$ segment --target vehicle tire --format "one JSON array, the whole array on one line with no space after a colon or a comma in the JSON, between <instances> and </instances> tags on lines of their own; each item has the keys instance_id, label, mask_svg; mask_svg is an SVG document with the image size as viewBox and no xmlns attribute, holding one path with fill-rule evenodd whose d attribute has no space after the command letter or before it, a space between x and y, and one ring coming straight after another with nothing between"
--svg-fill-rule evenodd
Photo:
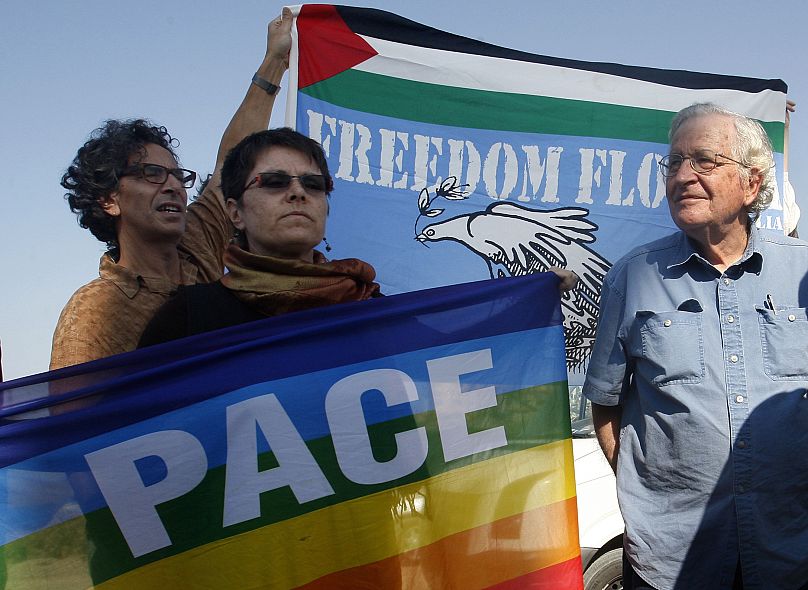
<instances>
[{"instance_id":1,"label":"vehicle tire","mask_svg":"<svg viewBox=\"0 0 808 590\"><path fill-rule=\"evenodd\" d=\"M592 562L585 572L583 578L585 590L623 590L622 571L622 548L616 548L605 553Z\"/></svg>"}]
</instances>

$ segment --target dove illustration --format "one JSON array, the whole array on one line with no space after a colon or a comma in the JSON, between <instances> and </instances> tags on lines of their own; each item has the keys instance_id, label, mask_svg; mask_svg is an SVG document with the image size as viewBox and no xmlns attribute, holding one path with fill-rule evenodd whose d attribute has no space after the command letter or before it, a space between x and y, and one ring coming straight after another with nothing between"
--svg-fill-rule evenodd
<instances>
[{"instance_id":1,"label":"dove illustration","mask_svg":"<svg viewBox=\"0 0 808 590\"><path fill-rule=\"evenodd\" d=\"M485 260L492 278L505 275L502 268L512 277L546 271L553 266L571 270L579 276L578 287L562 295L568 370L580 370L589 356L594 341L603 278L612 264L588 246L595 241L597 225L587 219L588 210L576 207L547 210L537 210L506 202L492 204L482 211L459 216L426 226L416 237L421 243L448 240L458 242ZM501 267L496 274L495 267Z\"/></svg>"}]
</instances>

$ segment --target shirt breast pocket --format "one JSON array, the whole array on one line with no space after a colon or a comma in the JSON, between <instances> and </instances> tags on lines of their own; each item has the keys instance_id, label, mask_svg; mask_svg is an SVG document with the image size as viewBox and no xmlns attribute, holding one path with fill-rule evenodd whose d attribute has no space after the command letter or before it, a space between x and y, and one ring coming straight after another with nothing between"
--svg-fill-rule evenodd
<instances>
[{"instance_id":1,"label":"shirt breast pocket","mask_svg":"<svg viewBox=\"0 0 808 590\"><path fill-rule=\"evenodd\" d=\"M663 312L637 311L631 337L632 356L637 360L636 371L653 384L662 387L675 384L693 384L702 382L705 374L702 311L669 311Z\"/></svg>"},{"instance_id":2,"label":"shirt breast pocket","mask_svg":"<svg viewBox=\"0 0 808 590\"><path fill-rule=\"evenodd\" d=\"M762 346L765 374L774 380L808 380L808 313L805 308L790 307L778 309L776 313L769 309L757 306Z\"/></svg>"}]
</instances>

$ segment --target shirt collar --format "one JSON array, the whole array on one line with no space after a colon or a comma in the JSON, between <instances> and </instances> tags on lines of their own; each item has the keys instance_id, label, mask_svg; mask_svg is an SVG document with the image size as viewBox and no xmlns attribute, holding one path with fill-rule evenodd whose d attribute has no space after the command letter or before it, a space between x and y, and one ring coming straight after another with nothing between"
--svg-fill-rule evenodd
<instances>
[{"instance_id":1,"label":"shirt collar","mask_svg":"<svg viewBox=\"0 0 808 590\"><path fill-rule=\"evenodd\" d=\"M764 256L761 239L757 228L754 223L750 223L749 238L745 251L740 259L729 268L739 267L745 271L759 274L762 268ZM695 248L693 242L684 232L680 231L678 248L672 257L672 263L668 265L667 269L673 269L684 266L690 263L698 263L712 266Z\"/></svg>"},{"instance_id":2,"label":"shirt collar","mask_svg":"<svg viewBox=\"0 0 808 590\"><path fill-rule=\"evenodd\" d=\"M141 286L137 275L130 270L116 263L107 252L101 256L99 267L99 273L100 277L113 283L130 299L134 298Z\"/></svg>"},{"instance_id":3,"label":"shirt collar","mask_svg":"<svg viewBox=\"0 0 808 590\"><path fill-rule=\"evenodd\" d=\"M109 254L105 253L101 258L99 266L99 274L101 278L108 280L118 287L129 299L133 299L142 287L153 293L170 294L177 290L177 284L167 279L141 276L115 262ZM190 257L181 256L180 262L183 284L192 284L196 282L197 268Z\"/></svg>"}]
</instances>

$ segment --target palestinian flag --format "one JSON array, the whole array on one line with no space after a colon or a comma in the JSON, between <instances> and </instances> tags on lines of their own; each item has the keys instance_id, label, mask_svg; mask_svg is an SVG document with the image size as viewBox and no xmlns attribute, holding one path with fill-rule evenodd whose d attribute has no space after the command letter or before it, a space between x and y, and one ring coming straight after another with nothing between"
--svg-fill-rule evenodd
<instances>
[{"instance_id":1,"label":"palestinian flag","mask_svg":"<svg viewBox=\"0 0 808 590\"><path fill-rule=\"evenodd\" d=\"M664 181L657 163L667 152L669 124L677 111L696 102L713 102L761 121L775 146L776 176L781 182L786 85L781 81L580 61L523 53L455 35L378 10L319 4L297 7L286 122L323 144L335 182L327 233L335 258L357 256L375 265L385 294L501 276L521 276L557 266L573 270L581 279L579 290L563 298L570 379L580 379L594 338L603 277L613 263L632 248L675 231L667 207ZM779 189L770 207L757 219L758 226L783 233L783 203Z\"/></svg>"}]
</instances>

